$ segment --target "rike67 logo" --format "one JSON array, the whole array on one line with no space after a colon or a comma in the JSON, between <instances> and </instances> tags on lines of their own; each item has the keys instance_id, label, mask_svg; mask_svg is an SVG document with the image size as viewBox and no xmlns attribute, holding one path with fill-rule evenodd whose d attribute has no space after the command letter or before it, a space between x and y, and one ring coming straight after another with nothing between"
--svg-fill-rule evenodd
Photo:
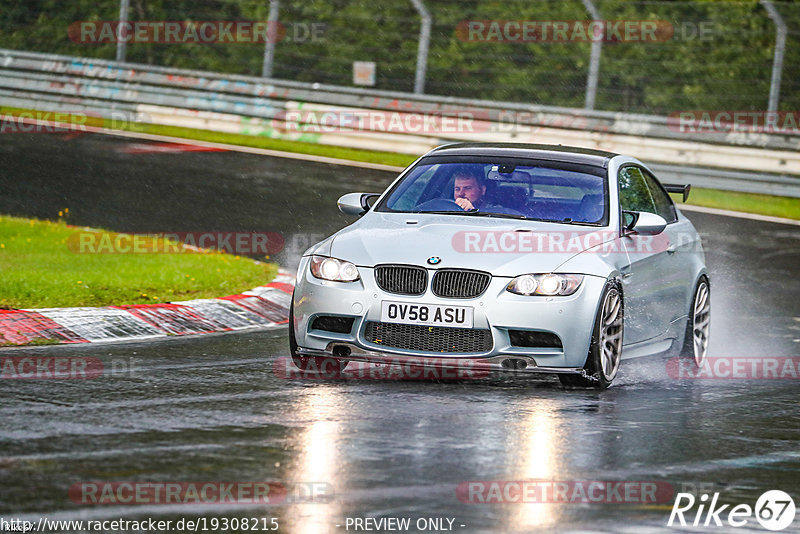
<instances>
[{"instance_id":1,"label":"rike67 logo","mask_svg":"<svg viewBox=\"0 0 800 534\"><path fill-rule=\"evenodd\" d=\"M773 531L782 531L794 523L796 510L794 501L791 496L780 490L769 490L762 494L757 500L754 508L747 504L739 504L732 506L728 504L718 504L720 493L714 493L709 501L709 494L703 494L697 499L692 493L678 493L674 503L666 526L673 527L720 527L733 528L752 526L754 518L763 528Z\"/></svg>"}]
</instances>

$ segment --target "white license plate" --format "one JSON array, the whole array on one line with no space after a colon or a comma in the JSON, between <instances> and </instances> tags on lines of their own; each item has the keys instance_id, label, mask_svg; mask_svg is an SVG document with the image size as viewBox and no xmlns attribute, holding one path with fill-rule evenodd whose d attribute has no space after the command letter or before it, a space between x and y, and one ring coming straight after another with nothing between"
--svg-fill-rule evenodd
<instances>
[{"instance_id":1,"label":"white license plate","mask_svg":"<svg viewBox=\"0 0 800 534\"><path fill-rule=\"evenodd\" d=\"M382 322L436 326L445 326L463 328L473 328L473 307L435 305L427 304L416 304L400 302L382 301L381 318Z\"/></svg>"}]
</instances>

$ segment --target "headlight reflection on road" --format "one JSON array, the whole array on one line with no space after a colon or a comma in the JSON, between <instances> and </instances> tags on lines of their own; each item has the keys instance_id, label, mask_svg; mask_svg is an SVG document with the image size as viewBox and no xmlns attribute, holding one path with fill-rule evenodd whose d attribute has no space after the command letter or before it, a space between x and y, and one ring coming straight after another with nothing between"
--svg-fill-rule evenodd
<instances>
[{"instance_id":1,"label":"headlight reflection on road","mask_svg":"<svg viewBox=\"0 0 800 534\"><path fill-rule=\"evenodd\" d=\"M338 450L342 437L343 429L341 423L333 419L344 410L345 398L335 388L322 385L311 390L294 404L296 413L291 416L302 421L313 421L293 439L293 448L297 450L297 455L286 474L290 487L310 488L314 482L326 487L334 494L328 498L317 499L316 502L301 502L290 504L287 508L284 523L291 524L291 531L301 534L319 534L336 530L334 526L341 516L341 504L338 495L346 481L341 476L346 471L342 470L342 459Z\"/></svg>"},{"instance_id":2,"label":"headlight reflection on road","mask_svg":"<svg viewBox=\"0 0 800 534\"><path fill-rule=\"evenodd\" d=\"M561 438L555 402L544 399L535 399L535 406L531 406L530 399L526 399L525 403L517 408L525 415L516 426L517 434L512 442L517 444L519 456L506 464L514 469L507 473L507 480L532 480L536 479L549 480L557 478L560 471L560 456L566 453L561 447ZM522 503L507 505L508 529L516 529L526 527L543 527L555 524L559 521L561 515L559 505L548 503Z\"/></svg>"}]
</instances>

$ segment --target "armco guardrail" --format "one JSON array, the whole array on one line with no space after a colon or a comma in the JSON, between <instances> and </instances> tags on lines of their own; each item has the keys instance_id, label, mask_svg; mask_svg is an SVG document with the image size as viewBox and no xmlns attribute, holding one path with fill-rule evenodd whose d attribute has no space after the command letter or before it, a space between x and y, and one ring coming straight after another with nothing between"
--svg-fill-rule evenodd
<instances>
[{"instance_id":1,"label":"armco guardrail","mask_svg":"<svg viewBox=\"0 0 800 534\"><path fill-rule=\"evenodd\" d=\"M539 142L592 146L636 155L642 159L669 169L672 175L692 175L691 183L747 191L800 196L800 142L800 136L791 135L724 133L682 133L674 129L666 117L580 110L370 90L258 78L0 49L0 101L9 106L95 112L108 116L112 111L134 114L141 121L360 148L417 153L449 141ZM434 122L433 126L408 127L412 118L419 124L425 118L451 117L450 127ZM357 115L370 118L366 129L348 129L343 122ZM718 168L707 177L703 176L704 167ZM315 122L324 116L330 121L322 125Z\"/></svg>"},{"instance_id":2,"label":"armco guardrail","mask_svg":"<svg viewBox=\"0 0 800 534\"><path fill-rule=\"evenodd\" d=\"M739 133L681 133L670 128L666 117L487 101L381 91L186 70L179 70L151 65L120 63L104 60L64 56L0 49L0 65L5 74L10 76L12 72L41 72L67 75L61 81L77 78L131 83L125 90L148 92L148 86L201 91L206 98L218 99L209 109L232 112L254 98L252 104L260 108L254 115L267 117L283 101L314 102L346 107L450 115L470 112L477 118L510 124L571 129L732 145L791 150L800 150L800 136L758 134L743 136ZM207 104L201 96L197 104ZM93 91L101 89L102 85L92 87Z\"/></svg>"}]
</instances>

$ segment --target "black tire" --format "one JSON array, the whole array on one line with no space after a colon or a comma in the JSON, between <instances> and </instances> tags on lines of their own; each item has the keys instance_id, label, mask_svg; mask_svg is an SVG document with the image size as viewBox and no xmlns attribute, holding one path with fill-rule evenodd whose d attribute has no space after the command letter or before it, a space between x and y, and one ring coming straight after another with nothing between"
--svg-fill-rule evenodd
<instances>
[{"instance_id":1,"label":"black tire","mask_svg":"<svg viewBox=\"0 0 800 534\"><path fill-rule=\"evenodd\" d=\"M595 319L589 351L584 368L585 375L565 374L558 375L562 385L570 387L605 389L610 386L618 371L621 358L622 346L622 338L624 330L624 302L621 287L615 282L611 281L607 283L601 295L600 301ZM606 360L606 366L603 366L604 348L615 352L614 357ZM605 325L605 321L611 313L613 322Z\"/></svg>"},{"instance_id":2,"label":"black tire","mask_svg":"<svg viewBox=\"0 0 800 534\"><path fill-rule=\"evenodd\" d=\"M698 281L694 291L689 311L683 345L680 354L681 358L693 359L699 369L703 364L707 355L708 335L709 331L707 323L704 333L705 339L705 344L701 355L696 351L695 340L695 323L697 319L704 321L710 321L710 283L707 276L703 275ZM695 309L697 305L698 297L701 293L701 289L704 285L707 310L703 313L697 314Z\"/></svg>"},{"instance_id":3,"label":"black tire","mask_svg":"<svg viewBox=\"0 0 800 534\"><path fill-rule=\"evenodd\" d=\"M348 363L331 357L317 356L307 356L299 355L294 328L293 311L294 294L293 292L289 314L289 348L293 363L299 369L305 372L310 372L317 373L329 378L336 378L340 376Z\"/></svg>"},{"instance_id":4,"label":"black tire","mask_svg":"<svg viewBox=\"0 0 800 534\"><path fill-rule=\"evenodd\" d=\"M293 313L294 305L294 291L293 291L290 303L290 307L288 320L289 334L289 344L290 354L293 359L298 356L297 351L298 347L295 334L294 327Z\"/></svg>"}]
</instances>

